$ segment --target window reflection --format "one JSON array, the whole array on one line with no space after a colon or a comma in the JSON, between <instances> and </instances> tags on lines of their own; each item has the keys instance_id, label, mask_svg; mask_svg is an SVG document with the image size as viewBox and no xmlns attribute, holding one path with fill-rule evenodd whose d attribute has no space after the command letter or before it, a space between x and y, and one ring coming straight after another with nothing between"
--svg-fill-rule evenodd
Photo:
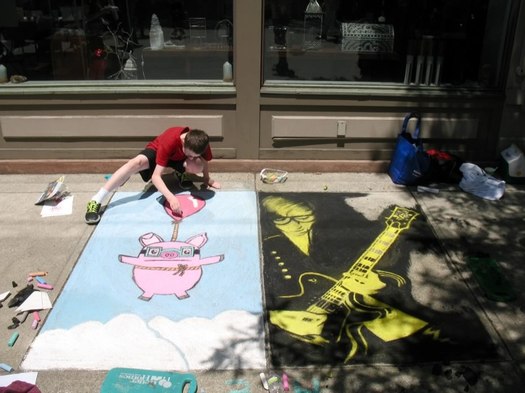
<instances>
[{"instance_id":1,"label":"window reflection","mask_svg":"<svg viewBox=\"0 0 525 393\"><path fill-rule=\"evenodd\" d=\"M0 62L7 66L8 75L24 75L30 80L120 80L143 79L223 79L223 65L227 60L233 65L233 0L2 0L2 10L0 18L1 49ZM159 36L151 28L153 14L157 17L162 37L162 45L152 45L152 39Z\"/></svg>"},{"instance_id":2,"label":"window reflection","mask_svg":"<svg viewBox=\"0 0 525 393\"><path fill-rule=\"evenodd\" d=\"M265 0L264 47L264 80L387 83L402 84L410 86L464 86L481 88L495 86L503 41L508 11L502 3L491 0L468 1L463 0Z\"/></svg>"}]
</instances>

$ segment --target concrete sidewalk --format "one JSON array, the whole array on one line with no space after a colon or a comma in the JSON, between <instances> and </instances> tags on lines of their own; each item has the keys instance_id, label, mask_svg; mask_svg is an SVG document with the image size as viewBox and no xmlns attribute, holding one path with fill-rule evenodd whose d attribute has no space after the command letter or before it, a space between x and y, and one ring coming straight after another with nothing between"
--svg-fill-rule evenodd
<instances>
[{"instance_id":1,"label":"concrete sidewalk","mask_svg":"<svg viewBox=\"0 0 525 393\"><path fill-rule=\"evenodd\" d=\"M438 364L434 362L414 365L380 364L317 368L303 368L284 370L310 392L318 380L324 392L429 392L450 393L454 392L513 393L525 391L525 301L520 290L525 279L525 271L522 266L525 253L525 217L522 212L525 201L525 187L507 185L505 196L499 201L486 201L466 193L454 186L443 187L438 194L420 193L413 189L394 185L386 174L370 173L290 173L285 183L272 185L262 183L256 173L216 173L215 177L225 190L242 190L276 192L357 192L370 194L372 204L374 194L395 199L413 198L424 213L445 250L451 269L460 279L455 281L436 277L437 284L445 288L454 285L466 286L476 299L476 312L496 344L500 357L499 361ZM0 236L2 255L0 262L0 293L7 291L15 293L25 285L28 272L47 271L52 275L55 289L49 293L52 302L56 301L95 227L84 224L84 213L87 202L105 180L103 174L68 174L65 181L74 198L72 215L44 218L40 216L41 207L34 205L35 200L57 175L0 175L0 201L3 207L0 213ZM508 303L489 300L484 296L466 263L468 256L480 252L488 254L498 262L518 295L517 300ZM67 370L47 370L38 372L37 386L45 393L93 393L99 391L107 371ZM212 370L196 372L200 388L207 392L264 392L258 376L262 370ZM13 309L7 307L8 299L0 310L0 363L9 363L18 373L23 359L38 331L31 328L30 320L21 325L19 338L13 348L6 345L14 331L6 328L12 324ZM119 191L142 191L145 187L139 176L135 176ZM0 369L0 376L8 374ZM448 292L453 297L453 287Z\"/></svg>"}]
</instances>

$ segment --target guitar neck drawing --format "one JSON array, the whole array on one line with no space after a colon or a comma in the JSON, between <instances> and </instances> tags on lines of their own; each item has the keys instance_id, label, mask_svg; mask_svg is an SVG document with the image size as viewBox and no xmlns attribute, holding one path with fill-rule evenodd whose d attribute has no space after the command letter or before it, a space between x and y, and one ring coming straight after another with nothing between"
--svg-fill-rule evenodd
<instances>
[{"instance_id":1,"label":"guitar neck drawing","mask_svg":"<svg viewBox=\"0 0 525 393\"><path fill-rule=\"evenodd\" d=\"M381 259L403 230L407 229L412 221L417 217L418 213L405 208L396 207L392 213L386 220L386 228L372 243L336 284L325 293L318 302L309 307L307 311L321 313L329 311L332 306L339 307L347 298L349 292L358 293L364 295L371 295L377 293L386 286L372 270Z\"/></svg>"}]
</instances>

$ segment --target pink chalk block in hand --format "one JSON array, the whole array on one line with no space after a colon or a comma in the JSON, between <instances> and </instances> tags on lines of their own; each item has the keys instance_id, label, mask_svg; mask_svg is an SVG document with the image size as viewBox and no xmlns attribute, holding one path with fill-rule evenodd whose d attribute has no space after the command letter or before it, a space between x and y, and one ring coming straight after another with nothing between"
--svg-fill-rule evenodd
<instances>
[{"instance_id":1,"label":"pink chalk block in hand","mask_svg":"<svg viewBox=\"0 0 525 393\"><path fill-rule=\"evenodd\" d=\"M53 286L49 284L45 284L37 283L37 287L44 289L51 290L53 289Z\"/></svg>"},{"instance_id":2,"label":"pink chalk block in hand","mask_svg":"<svg viewBox=\"0 0 525 393\"><path fill-rule=\"evenodd\" d=\"M178 195L177 197L180 203L181 214L176 214L172 211L170 206L167 200L164 201L164 208L166 213L172 218L179 223L183 218L186 218L198 212L205 206L206 202L202 199L196 196L183 194L184 195Z\"/></svg>"}]
</instances>

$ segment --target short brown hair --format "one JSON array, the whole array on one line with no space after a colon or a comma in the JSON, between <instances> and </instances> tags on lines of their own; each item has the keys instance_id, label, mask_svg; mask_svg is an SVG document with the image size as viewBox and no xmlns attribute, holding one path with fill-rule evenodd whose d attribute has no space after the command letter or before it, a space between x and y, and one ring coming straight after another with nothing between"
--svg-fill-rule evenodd
<instances>
[{"instance_id":1,"label":"short brown hair","mask_svg":"<svg viewBox=\"0 0 525 393\"><path fill-rule=\"evenodd\" d=\"M205 151L209 143L209 138L208 134L204 131L199 129L192 129L187 132L184 142L184 146L188 149L197 154L200 155Z\"/></svg>"}]
</instances>

